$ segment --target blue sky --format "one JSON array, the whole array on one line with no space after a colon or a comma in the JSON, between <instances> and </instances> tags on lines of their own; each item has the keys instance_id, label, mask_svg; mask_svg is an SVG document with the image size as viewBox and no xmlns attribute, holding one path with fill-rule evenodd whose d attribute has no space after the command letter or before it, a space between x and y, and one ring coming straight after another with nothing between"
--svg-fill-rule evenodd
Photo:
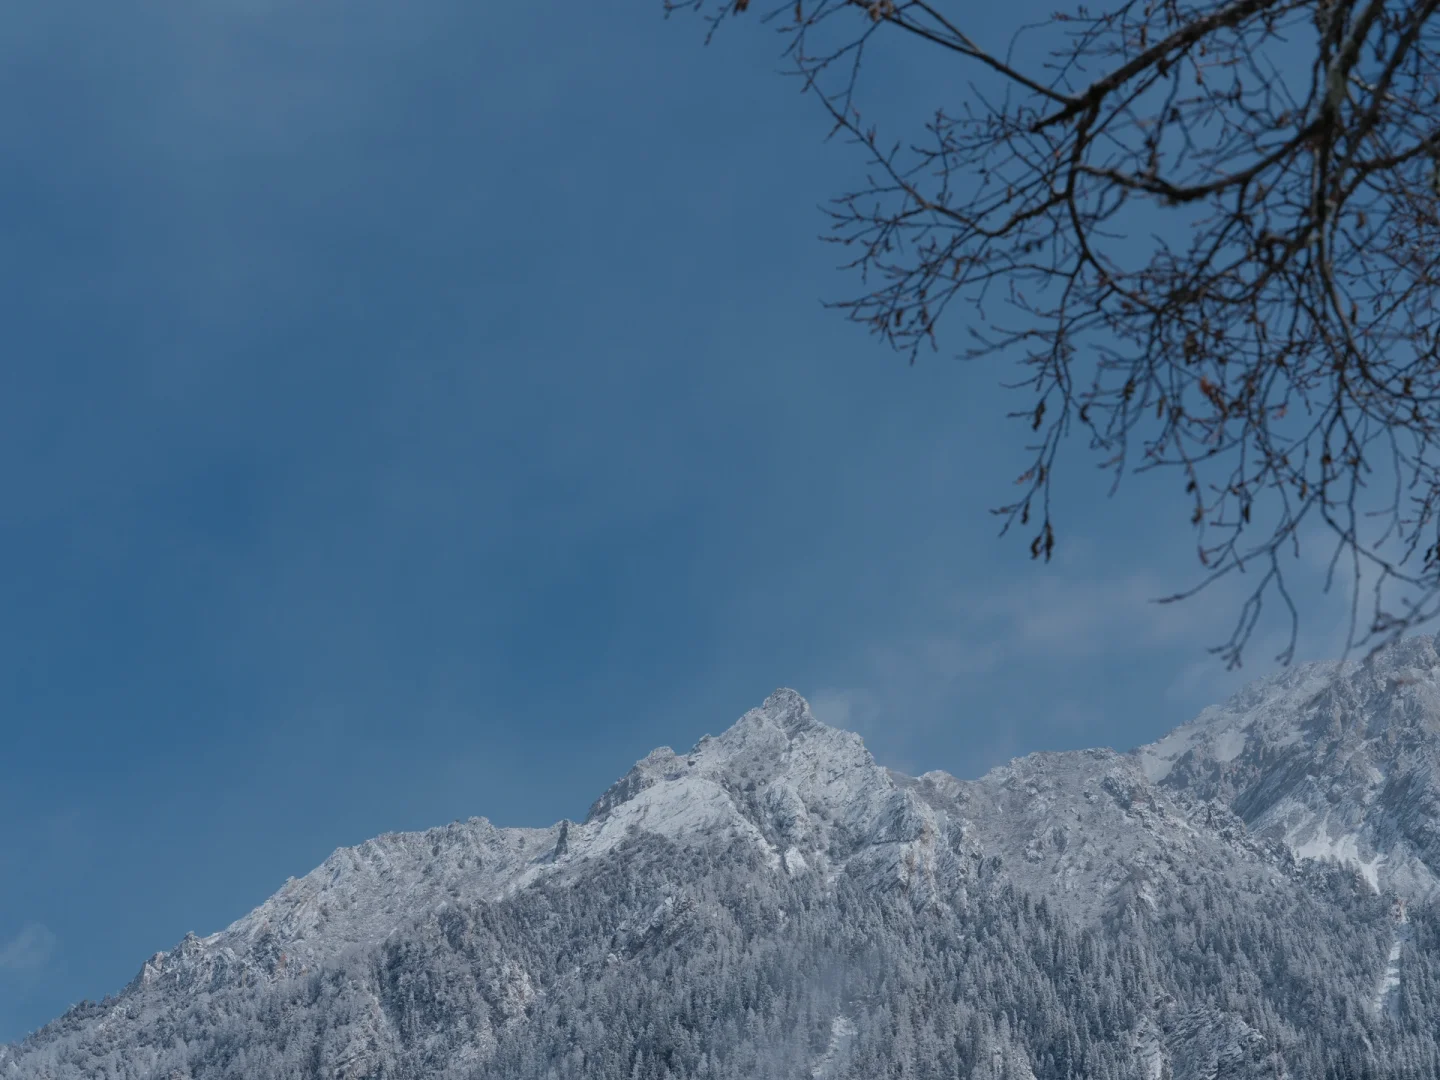
<instances>
[{"instance_id":1,"label":"blue sky","mask_svg":"<svg viewBox=\"0 0 1440 1080\"><path fill-rule=\"evenodd\" d=\"M1221 592L1177 610L1146 603L1188 579L1190 539L1173 484L1132 483L1112 502L1085 465L1063 507L1060 560L1038 569L989 515L1024 464L1000 370L936 356L910 368L819 302L847 294L817 206L861 171L850 147L826 143L818 108L778 75L777 42L755 25L737 25L706 50L698 21L662 19L658 5L214 1L198 4L48 0L0 19L6 237L0 305L9 346L0 371L0 554L7 569L0 612L0 1039L17 1037L81 999L119 990L151 952L222 927L343 843L480 814L506 825L574 818L639 755L722 729L779 684L810 694L823 719L857 728L884 763L974 775L1023 751L1151 740L1235 684L1203 655L1234 613ZM881 103L928 112L953 84L901 65L881 71Z\"/></svg>"}]
</instances>

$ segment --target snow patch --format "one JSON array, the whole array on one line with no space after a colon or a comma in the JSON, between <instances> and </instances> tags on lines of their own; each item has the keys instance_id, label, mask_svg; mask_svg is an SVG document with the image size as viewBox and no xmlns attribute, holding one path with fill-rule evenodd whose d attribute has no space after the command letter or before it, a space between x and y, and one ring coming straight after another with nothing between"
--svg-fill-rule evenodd
<instances>
[{"instance_id":1,"label":"snow patch","mask_svg":"<svg viewBox=\"0 0 1440 1080\"><path fill-rule=\"evenodd\" d=\"M839 1074L839 1065L846 1055L849 1046L857 1031L855 1024L847 1016L841 1015L834 1018L831 1025L831 1033L826 1049L810 1070L814 1080L823 1080Z\"/></svg>"},{"instance_id":2,"label":"snow patch","mask_svg":"<svg viewBox=\"0 0 1440 1080\"><path fill-rule=\"evenodd\" d=\"M1393 1020L1399 1020L1399 991L1401 979L1401 958L1404 948L1410 941L1412 933L1404 903L1396 902L1396 925L1392 935L1392 941L1373 1005L1374 1011Z\"/></svg>"},{"instance_id":3,"label":"snow patch","mask_svg":"<svg viewBox=\"0 0 1440 1080\"><path fill-rule=\"evenodd\" d=\"M1247 731L1239 727L1226 730L1217 737L1213 745L1212 755L1216 761L1227 763L1236 759L1245 749Z\"/></svg>"},{"instance_id":4,"label":"snow patch","mask_svg":"<svg viewBox=\"0 0 1440 1080\"><path fill-rule=\"evenodd\" d=\"M1379 868L1384 859L1383 855L1377 854L1367 861L1361 857L1359 850L1359 837L1351 832L1337 837L1330 836L1326 830L1326 822L1321 822L1310 836L1302 842L1295 842L1303 830L1298 829L1287 835L1286 842L1297 859L1333 860L1353 867L1359 871L1374 891L1379 892Z\"/></svg>"},{"instance_id":5,"label":"snow patch","mask_svg":"<svg viewBox=\"0 0 1440 1080\"><path fill-rule=\"evenodd\" d=\"M1133 1045L1145 1080L1162 1080L1165 1071L1166 1057L1164 1051L1163 1036L1152 1019L1144 1016L1133 1036Z\"/></svg>"}]
</instances>

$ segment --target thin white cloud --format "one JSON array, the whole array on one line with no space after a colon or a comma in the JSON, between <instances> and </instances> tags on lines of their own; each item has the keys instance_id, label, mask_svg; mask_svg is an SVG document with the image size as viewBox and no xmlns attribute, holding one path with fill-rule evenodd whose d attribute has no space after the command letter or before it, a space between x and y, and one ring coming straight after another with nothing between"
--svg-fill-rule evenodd
<instances>
[{"instance_id":1,"label":"thin white cloud","mask_svg":"<svg viewBox=\"0 0 1440 1080\"><path fill-rule=\"evenodd\" d=\"M53 932L42 923L26 923L15 936L0 946L0 971L28 971L43 967L51 957L57 940Z\"/></svg>"},{"instance_id":2,"label":"thin white cloud","mask_svg":"<svg viewBox=\"0 0 1440 1080\"><path fill-rule=\"evenodd\" d=\"M869 691L858 689L825 688L810 694L810 702L814 716L830 726L865 734L868 720L873 718L876 703Z\"/></svg>"},{"instance_id":3,"label":"thin white cloud","mask_svg":"<svg viewBox=\"0 0 1440 1080\"><path fill-rule=\"evenodd\" d=\"M1274 672L1289 639L1289 622L1276 598L1268 596L1261 620L1244 651L1244 668L1231 672L1211 649L1229 639L1249 593L1261 580L1253 573L1230 575L1183 602L1156 603L1186 585L1188 577L1150 565L1107 576L1086 575L1084 565L1043 568L977 589L936 588L936 602L917 612L910 632L873 644L859 662L811 696L818 716L828 723L859 732L886 763L905 769L911 758L923 769L933 767L933 746L950 738L950 757L960 768L972 761L974 774L1006 755L1067 745L1131 745L1158 737L1167 729L1228 698L1246 683ZM1342 653L1348 595L1319 596L1316 567L1294 561L1291 588L1303 605L1296 661L1332 658Z\"/></svg>"},{"instance_id":4,"label":"thin white cloud","mask_svg":"<svg viewBox=\"0 0 1440 1080\"><path fill-rule=\"evenodd\" d=\"M1110 741L1106 706L1077 695L1076 686L1101 659L1123 655L1150 666L1174 666L1177 686L1170 700L1198 708L1227 696L1236 688L1220 661L1205 650L1229 634L1229 619L1238 608L1237 590L1226 582L1181 604L1159 604L1157 598L1175 592L1176 584L1147 569L1108 578L1078 578L1073 567L1024 575L981 592L951 593L926 620L926 628L897 641L876 644L846 683L827 686L811 695L817 716L829 724L859 732L895 765L932 740L934 727L965 723L971 702L983 700L989 721L966 731L975 758L989 761L1037 748L1022 731L1043 730L1068 742ZM1005 713L1006 698L1024 702L1019 713ZM1012 691L1018 679L1028 684L1021 695Z\"/></svg>"},{"instance_id":5,"label":"thin white cloud","mask_svg":"<svg viewBox=\"0 0 1440 1080\"><path fill-rule=\"evenodd\" d=\"M1062 578L1051 574L1033 576L968 604L972 631L989 629L1005 653L1020 649L1042 649L1048 653L1074 657L1111 652L1117 647L1155 648L1167 647L1217 633L1227 590L1220 586L1180 603L1158 603L1160 598L1175 593L1177 584L1146 569L1121 576L1097 579Z\"/></svg>"}]
</instances>

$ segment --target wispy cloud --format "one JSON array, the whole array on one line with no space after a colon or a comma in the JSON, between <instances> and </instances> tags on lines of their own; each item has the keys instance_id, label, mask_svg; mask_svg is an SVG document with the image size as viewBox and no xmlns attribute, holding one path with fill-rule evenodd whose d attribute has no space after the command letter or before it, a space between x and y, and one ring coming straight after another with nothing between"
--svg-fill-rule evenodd
<instances>
[{"instance_id":1,"label":"wispy cloud","mask_svg":"<svg viewBox=\"0 0 1440 1080\"><path fill-rule=\"evenodd\" d=\"M871 691L863 688L823 688L810 694L810 703L815 715L831 726L857 732L863 736L869 734L880 711L880 703Z\"/></svg>"},{"instance_id":2,"label":"wispy cloud","mask_svg":"<svg viewBox=\"0 0 1440 1080\"><path fill-rule=\"evenodd\" d=\"M1039 573L981 593L950 597L940 626L903 644L879 646L872 651L872 668L883 677L951 681L1028 660L1073 662L1119 652L1141 653L1177 649L1205 658L1205 647L1229 628L1223 621L1238 601L1236 590L1221 584L1181 603L1159 603L1160 598L1174 593L1176 584L1147 569L1124 575L1086 579Z\"/></svg>"},{"instance_id":3,"label":"wispy cloud","mask_svg":"<svg viewBox=\"0 0 1440 1080\"><path fill-rule=\"evenodd\" d=\"M1187 584L1187 576L1157 564L1104 573L1086 572L1094 557L1016 575L978 590L936 586L934 603L915 613L910 631L876 642L845 676L813 694L817 715L828 722L858 731L886 762L911 772L933 767L937 747L954 766L977 772L1017 753L1084 745L1126 747L1157 738L1211 704L1222 702L1247 683L1276 671L1289 640L1290 621L1277 597L1268 597L1262 617L1245 649L1243 669L1229 670L1212 648L1228 639L1259 576L1235 573L1179 603L1158 603ZM1288 585L1301 604L1296 662L1339 657L1345 650L1352 590L1346 581L1323 593L1323 561L1312 553L1287 564ZM1362 593L1370 583L1362 573Z\"/></svg>"},{"instance_id":4,"label":"wispy cloud","mask_svg":"<svg viewBox=\"0 0 1440 1080\"><path fill-rule=\"evenodd\" d=\"M1207 649L1228 635L1250 581L1224 581L1181 603L1156 603L1182 584L1148 567L1109 576L1081 576L1073 566L1021 575L980 592L936 589L937 605L916 617L923 626L908 636L875 644L845 683L820 688L812 696L817 715L826 722L859 732L885 761L909 772L934 767L934 747L949 742L951 761L974 772L1031 750L1092 744L1124 747L1154 738L1207 705L1225 699L1245 682L1271 670L1282 643L1266 628L1255 640L1244 671L1231 672Z\"/></svg>"},{"instance_id":5,"label":"wispy cloud","mask_svg":"<svg viewBox=\"0 0 1440 1080\"><path fill-rule=\"evenodd\" d=\"M0 945L0 971L30 971L43 967L53 954L57 938L53 932L42 923L26 923L12 939Z\"/></svg>"},{"instance_id":6,"label":"wispy cloud","mask_svg":"<svg viewBox=\"0 0 1440 1080\"><path fill-rule=\"evenodd\" d=\"M1196 605L1205 606L1199 597L1184 605L1157 603L1157 599L1174 592L1174 585L1146 570L1115 578L1079 580L1039 575L971 603L971 628L997 630L1002 649L1041 649L1070 656L1091 655L1109 651L1119 644L1133 644L1144 647L1170 645L1194 636L1198 627Z\"/></svg>"}]
</instances>

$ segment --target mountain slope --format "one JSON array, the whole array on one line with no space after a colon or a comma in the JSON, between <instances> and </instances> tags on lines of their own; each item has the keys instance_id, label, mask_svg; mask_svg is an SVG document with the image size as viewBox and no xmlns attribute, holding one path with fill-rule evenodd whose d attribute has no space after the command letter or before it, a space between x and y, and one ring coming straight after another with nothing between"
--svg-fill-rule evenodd
<instances>
[{"instance_id":1,"label":"mountain slope","mask_svg":"<svg viewBox=\"0 0 1440 1080\"><path fill-rule=\"evenodd\" d=\"M1432 637L1416 637L1383 652L1368 663L1306 665L1250 687L1224 706L1216 707L1137 754L1148 776L1166 789L1227 803L1255 834L1281 842L1300 858L1333 858L1360 871L1373 888L1392 890L1411 900L1433 898L1440 889L1440 660Z\"/></svg>"},{"instance_id":2,"label":"mountain slope","mask_svg":"<svg viewBox=\"0 0 1440 1080\"><path fill-rule=\"evenodd\" d=\"M1433 901L1437 703L1434 645L1410 641L1368 668L1307 667L1257 685L1148 748L1031 755L969 782L936 772L914 779L876 765L858 736L821 725L800 696L786 689L686 754L657 749L597 799L586 819L541 829L497 829L482 818L342 849L226 929L152 957L118 997L81 1005L16 1046L0 1048L0 1077L716 1077L1360 1076L1365 1069L1440 1076L1440 1048L1428 1019L1440 1008L1440 926Z\"/></svg>"}]
</instances>

